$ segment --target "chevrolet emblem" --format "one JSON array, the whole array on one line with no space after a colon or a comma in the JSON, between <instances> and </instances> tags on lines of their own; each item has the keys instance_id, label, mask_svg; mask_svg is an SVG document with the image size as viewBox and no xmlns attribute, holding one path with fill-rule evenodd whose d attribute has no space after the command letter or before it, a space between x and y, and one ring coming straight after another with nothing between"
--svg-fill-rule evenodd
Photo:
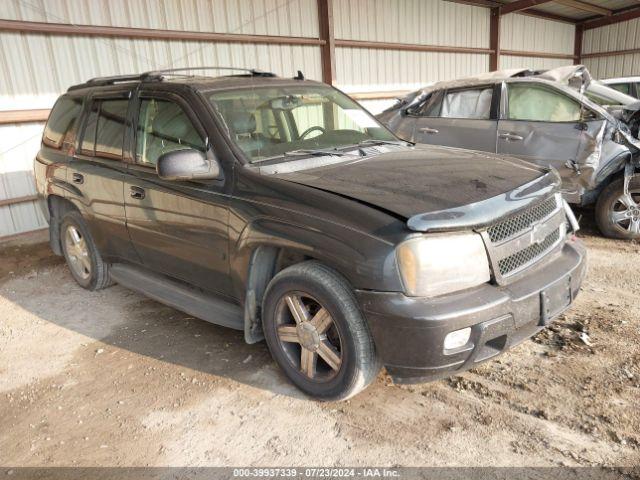
<instances>
[{"instance_id":1,"label":"chevrolet emblem","mask_svg":"<svg viewBox=\"0 0 640 480\"><path fill-rule=\"evenodd\" d=\"M538 244L542 243L545 239L545 233L542 227L544 226L540 225L535 225L532 229L530 235L532 245L533 244Z\"/></svg>"}]
</instances>

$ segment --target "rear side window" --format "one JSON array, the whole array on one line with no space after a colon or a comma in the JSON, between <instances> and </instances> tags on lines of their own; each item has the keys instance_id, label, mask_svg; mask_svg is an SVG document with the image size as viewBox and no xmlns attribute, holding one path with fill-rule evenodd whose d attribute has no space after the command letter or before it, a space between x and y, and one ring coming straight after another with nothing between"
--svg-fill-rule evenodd
<instances>
[{"instance_id":1,"label":"rear side window","mask_svg":"<svg viewBox=\"0 0 640 480\"><path fill-rule=\"evenodd\" d=\"M628 83L620 83L616 84L610 84L609 86L619 91L628 95L630 95L631 94L630 89L630 84Z\"/></svg>"},{"instance_id":2,"label":"rear side window","mask_svg":"<svg viewBox=\"0 0 640 480\"><path fill-rule=\"evenodd\" d=\"M120 160L122 157L128 105L128 100L120 99L106 99L104 100L95 100L92 104L89 114L86 119L81 149L82 153L86 155L97 156L112 159Z\"/></svg>"},{"instance_id":3,"label":"rear side window","mask_svg":"<svg viewBox=\"0 0 640 480\"><path fill-rule=\"evenodd\" d=\"M442 104L441 117L446 118L477 119L489 119L490 115L493 92L493 88L486 88L482 89L458 90L457 91L447 92Z\"/></svg>"},{"instance_id":4,"label":"rear side window","mask_svg":"<svg viewBox=\"0 0 640 480\"><path fill-rule=\"evenodd\" d=\"M526 85L509 85L508 96L508 118L512 120L522 120L546 122L578 122L581 118L581 105L576 101L568 97L561 93L548 88L524 84Z\"/></svg>"},{"instance_id":5,"label":"rear side window","mask_svg":"<svg viewBox=\"0 0 640 480\"><path fill-rule=\"evenodd\" d=\"M84 154L93 156L95 152L95 143L97 120L100 106L100 102L94 102L91 107L89 114L85 121L83 137L81 145L81 152Z\"/></svg>"},{"instance_id":6,"label":"rear side window","mask_svg":"<svg viewBox=\"0 0 640 480\"><path fill-rule=\"evenodd\" d=\"M59 99L54 106L44 130L43 143L49 147L56 149L62 149L64 145L71 145L75 142L76 132L75 125L82 109L82 98L64 96Z\"/></svg>"},{"instance_id":7,"label":"rear side window","mask_svg":"<svg viewBox=\"0 0 640 480\"><path fill-rule=\"evenodd\" d=\"M128 105L128 100L105 100L101 102L100 113L98 117L95 147L95 155L107 158L116 159L122 159L123 147Z\"/></svg>"}]
</instances>

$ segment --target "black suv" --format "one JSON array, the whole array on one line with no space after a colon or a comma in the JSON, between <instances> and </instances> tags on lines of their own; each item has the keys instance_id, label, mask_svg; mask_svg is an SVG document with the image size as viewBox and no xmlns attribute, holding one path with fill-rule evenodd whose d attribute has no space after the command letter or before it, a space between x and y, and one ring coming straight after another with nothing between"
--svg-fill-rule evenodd
<instances>
[{"instance_id":1,"label":"black suv","mask_svg":"<svg viewBox=\"0 0 640 480\"><path fill-rule=\"evenodd\" d=\"M247 343L265 339L275 360L298 387L318 399L344 399L367 387L383 364L396 382L418 382L442 377L477 365L535 334L573 301L585 273L585 251L572 232L578 228L575 218L559 193L559 176L553 171L495 155L443 147L417 147L399 140L358 104L335 88L297 76L291 80L251 70L228 76L211 77L174 71L95 79L70 88L53 107L35 163L35 177L44 210L50 221L51 249L64 256L77 283L91 291L105 287L113 281L207 321L244 331Z\"/></svg>"}]
</instances>

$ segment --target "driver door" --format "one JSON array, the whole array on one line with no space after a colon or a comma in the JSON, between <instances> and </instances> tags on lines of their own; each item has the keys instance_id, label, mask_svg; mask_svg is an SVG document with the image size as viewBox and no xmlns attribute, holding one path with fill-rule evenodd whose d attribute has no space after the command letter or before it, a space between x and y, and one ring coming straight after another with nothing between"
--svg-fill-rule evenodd
<instances>
[{"instance_id":1,"label":"driver door","mask_svg":"<svg viewBox=\"0 0 640 480\"><path fill-rule=\"evenodd\" d=\"M191 148L205 152L208 148L205 131L186 102L174 94L143 93L139 95L134 123L134 163L130 165L124 188L127 225L131 240L145 267L215 293L232 296L231 284L229 280L228 241L228 209L229 197L223 190L225 180L187 181L170 181L159 178L156 172L157 159L163 154L175 150Z\"/></svg>"}]
</instances>

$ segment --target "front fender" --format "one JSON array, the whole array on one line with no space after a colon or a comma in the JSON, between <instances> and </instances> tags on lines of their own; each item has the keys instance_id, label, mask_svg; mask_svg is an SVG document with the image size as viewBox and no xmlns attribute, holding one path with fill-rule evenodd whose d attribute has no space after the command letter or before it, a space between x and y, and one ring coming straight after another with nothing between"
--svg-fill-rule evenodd
<instances>
[{"instance_id":1,"label":"front fender","mask_svg":"<svg viewBox=\"0 0 640 480\"><path fill-rule=\"evenodd\" d=\"M401 284L396 263L394 246L377 238L349 228L327 222L322 230L278 219L264 217L253 220L245 226L230 252L230 267L232 280L238 298L244 300L252 253L259 247L270 247L300 254L306 257L315 259L334 269L345 277L354 288L390 291L401 291Z\"/></svg>"}]
</instances>

